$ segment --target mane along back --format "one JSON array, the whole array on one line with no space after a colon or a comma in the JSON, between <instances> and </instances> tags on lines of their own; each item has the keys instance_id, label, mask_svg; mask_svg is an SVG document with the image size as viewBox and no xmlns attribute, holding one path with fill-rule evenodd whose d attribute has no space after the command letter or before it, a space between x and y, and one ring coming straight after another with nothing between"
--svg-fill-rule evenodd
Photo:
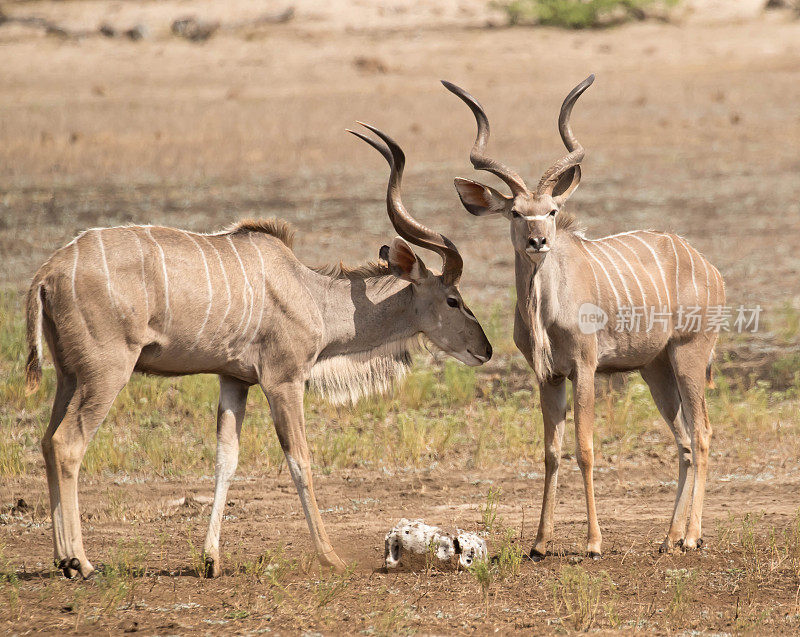
<instances>
[{"instance_id":1,"label":"mane along back","mask_svg":"<svg viewBox=\"0 0 800 637\"><path fill-rule=\"evenodd\" d=\"M244 219L235 223L220 233L233 235L253 232L267 234L275 237L285 244L289 249L293 249L294 238L296 230L289 222L278 218L268 218L266 219ZM326 264L315 266L309 266L311 270L323 275L336 279L365 279L384 276L391 274L387 263L381 262L369 262L355 266L350 266L340 262L336 264Z\"/></svg>"},{"instance_id":2,"label":"mane along back","mask_svg":"<svg viewBox=\"0 0 800 637\"><path fill-rule=\"evenodd\" d=\"M364 279L385 276L391 274L387 263L379 262L370 262L357 266L349 266L341 262L337 264L328 264L317 266L312 266L311 269L320 274L336 279Z\"/></svg>"},{"instance_id":3,"label":"mane along back","mask_svg":"<svg viewBox=\"0 0 800 637\"><path fill-rule=\"evenodd\" d=\"M267 234L275 237L285 244L289 249L293 248L295 229L290 223L284 220L276 218L269 218L267 219L244 219L234 224L224 231L224 233L233 235L251 232L255 232Z\"/></svg>"},{"instance_id":4,"label":"mane along back","mask_svg":"<svg viewBox=\"0 0 800 637\"><path fill-rule=\"evenodd\" d=\"M579 225L575 216L567 211L560 211L556 217L556 225L557 229L569 232L576 234L582 232L583 228Z\"/></svg>"}]
</instances>

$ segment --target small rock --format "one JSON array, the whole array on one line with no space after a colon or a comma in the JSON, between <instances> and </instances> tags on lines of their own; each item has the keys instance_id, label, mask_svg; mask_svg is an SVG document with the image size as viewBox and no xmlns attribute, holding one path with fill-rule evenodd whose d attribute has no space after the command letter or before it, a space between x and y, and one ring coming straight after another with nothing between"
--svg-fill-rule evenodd
<instances>
[{"instance_id":1,"label":"small rock","mask_svg":"<svg viewBox=\"0 0 800 637\"><path fill-rule=\"evenodd\" d=\"M370 74L386 74L388 70L388 67L385 62L375 57L358 56L353 60L353 64L360 72Z\"/></svg>"},{"instance_id":2,"label":"small rock","mask_svg":"<svg viewBox=\"0 0 800 637\"><path fill-rule=\"evenodd\" d=\"M147 38L149 35L149 31L146 26L142 24L138 24L132 28L125 31L124 36L133 41L138 41Z\"/></svg>"},{"instance_id":3,"label":"small rock","mask_svg":"<svg viewBox=\"0 0 800 637\"><path fill-rule=\"evenodd\" d=\"M171 30L174 35L188 39L188 40L198 42L208 40L220 27L220 22L209 22L201 21L194 17L186 17L174 21L171 26Z\"/></svg>"}]
</instances>

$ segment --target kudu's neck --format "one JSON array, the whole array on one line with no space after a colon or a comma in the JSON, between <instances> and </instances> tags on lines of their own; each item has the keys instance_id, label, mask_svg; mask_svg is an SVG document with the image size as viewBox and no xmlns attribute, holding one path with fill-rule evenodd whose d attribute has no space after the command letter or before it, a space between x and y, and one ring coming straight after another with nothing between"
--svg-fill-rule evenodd
<instances>
[{"instance_id":1,"label":"kudu's neck","mask_svg":"<svg viewBox=\"0 0 800 637\"><path fill-rule=\"evenodd\" d=\"M557 313L563 279L561 275L563 255L558 252L567 246L556 245L540 264L535 264L526 256L515 252L515 263L517 303L520 314L526 321L530 321L530 313L534 307L538 307L542 322L545 327L550 325Z\"/></svg>"},{"instance_id":2,"label":"kudu's neck","mask_svg":"<svg viewBox=\"0 0 800 637\"><path fill-rule=\"evenodd\" d=\"M365 278L334 278L314 273L310 286L314 290L324 327L324 337L320 357L325 357L369 351L390 343L406 340L419 332L413 306L411 285L391 275L387 275Z\"/></svg>"}]
</instances>

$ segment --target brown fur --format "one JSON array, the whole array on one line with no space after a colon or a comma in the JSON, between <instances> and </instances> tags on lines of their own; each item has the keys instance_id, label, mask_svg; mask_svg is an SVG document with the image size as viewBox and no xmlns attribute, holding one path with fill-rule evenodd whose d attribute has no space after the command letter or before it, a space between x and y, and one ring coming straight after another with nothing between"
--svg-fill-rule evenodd
<instances>
[{"instance_id":1,"label":"brown fur","mask_svg":"<svg viewBox=\"0 0 800 637\"><path fill-rule=\"evenodd\" d=\"M288 248L293 249L294 239L296 231L292 224L284 220L276 218L256 219L243 219L234 224L223 232L230 234L235 234L249 232L259 232L274 236L284 243ZM310 267L317 273L337 279L364 279L388 275L390 271L388 265L384 262L369 262L355 266L350 266L341 262L337 264L326 264Z\"/></svg>"},{"instance_id":2,"label":"brown fur","mask_svg":"<svg viewBox=\"0 0 800 637\"><path fill-rule=\"evenodd\" d=\"M571 213L561 210L557 216L556 221L556 229L576 234L581 233L583 229L578 222L575 216Z\"/></svg>"},{"instance_id":3,"label":"brown fur","mask_svg":"<svg viewBox=\"0 0 800 637\"><path fill-rule=\"evenodd\" d=\"M567 407L566 378L572 382L577 458L584 484L588 524L587 553L600 555L602 537L596 514L593 479L594 379L598 373L640 370L658 408L675 436L679 457L678 487L670 528L661 550L692 549L699 546L711 431L703 386L712 384L711 363L717 335L709 322L709 310L725 303L724 283L718 270L679 236L647 231L622 233L595 240L586 239L573 216L563 213L563 205L579 183L584 150L573 134L568 122L575 101L594 79L591 75L572 90L560 107L559 131L568 153L545 172L534 195L515 172L483 154L489 135L488 118L476 98L448 82L444 85L466 103L477 119L478 133L470 155L474 167L492 172L509 184L513 198L470 180L456 180L456 188L468 212L477 216L504 213L511 221L511 238L515 253L517 299L514 338L539 380L545 438L545 485L539 528L531 556L543 558L552 535L558 469ZM663 330L648 329L614 330L612 322L585 331L578 321L585 304L600 309L608 319L640 302L645 309L656 300L668 320ZM681 319L687 301L705 313L705 324L691 330ZM553 228L546 214L557 208L560 213ZM571 241L554 242L559 231L565 232ZM541 250L547 241L549 250Z\"/></svg>"},{"instance_id":4,"label":"brown fur","mask_svg":"<svg viewBox=\"0 0 800 637\"><path fill-rule=\"evenodd\" d=\"M353 268L340 264L311 270L299 262L291 250L293 230L284 220L243 220L220 232L201 234L173 228L137 225L90 229L59 250L36 272L27 298L28 392L40 385L43 342L47 339L55 363L56 395L50 421L42 440L50 498L55 559L67 576L89 576L93 570L83 548L77 493L79 466L92 437L133 372L167 375L214 373L220 377L214 505L203 551L206 571L213 576L220 573L219 538L225 500L238 457L238 439L250 386L259 384L269 403L273 421L306 516L314 546L322 565L345 570L326 533L314 495L309 451L304 433L303 394L306 382L333 400L352 400L375 391L385 391L408 367L420 332L444 344L448 353L472 365L485 360L471 352L492 352L479 323L461 311L455 316L444 300L454 292L442 285L439 277L425 270L414 295L408 282L391 274L386 263L370 263ZM450 321L439 320L446 312Z\"/></svg>"},{"instance_id":5,"label":"brown fur","mask_svg":"<svg viewBox=\"0 0 800 637\"><path fill-rule=\"evenodd\" d=\"M42 377L42 332L43 308L42 295L43 291L42 284L32 286L28 293L26 301L26 309L27 327L26 338L29 352L26 365L26 382L25 391L28 396L37 391L40 386Z\"/></svg>"},{"instance_id":6,"label":"brown fur","mask_svg":"<svg viewBox=\"0 0 800 637\"><path fill-rule=\"evenodd\" d=\"M388 265L384 262L368 262L364 264L356 266L350 266L341 262L337 264L327 264L311 267L311 269L320 274L336 279L365 279L384 276L391 274Z\"/></svg>"},{"instance_id":7,"label":"brown fur","mask_svg":"<svg viewBox=\"0 0 800 637\"><path fill-rule=\"evenodd\" d=\"M294 237L296 231L292 224L284 220L276 218L256 219L242 219L235 223L223 232L230 234L236 234L250 232L258 232L268 234L277 238L286 245L289 249L293 249Z\"/></svg>"}]
</instances>

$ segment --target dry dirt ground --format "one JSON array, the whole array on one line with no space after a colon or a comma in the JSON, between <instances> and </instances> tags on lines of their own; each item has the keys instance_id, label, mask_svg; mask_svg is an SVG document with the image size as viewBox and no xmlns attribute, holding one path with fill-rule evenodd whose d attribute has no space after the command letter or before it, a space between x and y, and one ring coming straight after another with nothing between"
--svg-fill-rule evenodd
<instances>
[{"instance_id":1,"label":"dry dirt ground","mask_svg":"<svg viewBox=\"0 0 800 637\"><path fill-rule=\"evenodd\" d=\"M388 474L356 470L318 476L318 490L335 546L354 569L343 580L320 572L310 555L304 516L287 475L244 476L232 487L223 535L226 574L214 581L199 578L197 548L201 545L209 507L196 504L171 507L170 500L190 495L210 496L211 479L120 484L121 480L85 480L82 489L84 528L96 562L121 560L135 571L124 588L100 575L91 583L65 581L47 565L51 542L42 480L15 481L2 487L3 502L24 496L30 508L5 520L0 529L22 581L19 606L1 611L7 630L114 632L140 630L146 633L293 631L450 634L522 631L539 633L594 626L663 633L693 630L728 632L771 630L784 634L799 629L796 568L780 562L783 532L796 526L797 467L765 477L739 474L731 481L712 480L708 493L704 551L687 555L660 555L658 551L673 498L672 466L654 460L654 467L608 468L598 475L597 490L605 544L605 558L596 562L582 558L585 528L581 481L574 461L563 465L554 554L539 564L523 563L518 574L492 583L485 601L479 581L469 573L430 569L420 562L387 574L383 569L383 535L396 520L411 513L442 524L482 531L481 512L489 488L503 491L496 515L513 531L513 542L528 550L536 527L540 476L509 470L452 473L442 470ZM570 586L569 567L591 578L591 587ZM765 545L763 556L740 548L752 530L754 541ZM278 574L273 582L269 570L258 571L258 558L266 553ZM757 513L751 527L732 518L745 510ZM490 535L490 552L497 554L501 533ZM775 554L768 550L771 532L777 536Z\"/></svg>"},{"instance_id":2,"label":"dry dirt ground","mask_svg":"<svg viewBox=\"0 0 800 637\"><path fill-rule=\"evenodd\" d=\"M425 2L298 1L296 17L285 25L225 29L203 45L171 37L170 21L188 13L232 23L284 8L274 3L128 2L93 1L5 3L7 14L44 16L75 28L94 28L104 20L126 28L141 21L150 31L142 42L96 37L64 41L18 25L0 26L0 287L21 292L46 255L88 226L159 222L199 230L218 229L243 216L282 216L298 226L297 254L307 262L367 260L393 235L382 205L386 169L378 155L342 132L358 118L381 127L401 142L408 156L406 203L415 214L453 239L465 255L464 296L475 307L510 302L513 262L505 222L469 219L451 188L454 175L473 177L467 158L475 127L469 112L437 82L448 78L480 97L493 125L492 152L533 181L562 151L554 123L564 94L591 71L598 79L574 110L573 128L587 150L583 182L570 204L594 237L641 226L677 231L705 253L724 275L731 304L798 305L800 258L800 22L783 13L763 15L756 10L715 14L713 2L693 2L676 24L640 23L603 31L568 32L541 28L502 28L502 16L481 1ZM497 514L526 551L535 533L542 480L538 466L453 471L444 467L395 473L318 468L317 489L334 544L355 569L342 579L318 571L308 558L310 543L301 510L286 472L242 475L231 490L229 517L222 530L228 573L215 582L198 578L195 547L201 546L208 512L204 505L166 506L168 499L211 492L210 477L169 481L119 475L82 481L85 542L95 563L124 561L124 574L89 583L60 581L49 567L51 544L43 474L2 479L0 537L17 583L0 602L0 627L7 631L145 632L150 633L294 631L373 633L547 632L594 626L627 631L796 631L800 626L798 559L790 545L797 528L797 462L755 447L745 469L717 464L711 473L705 519L706 549L690 555L658 555L674 490L673 461L645 455L598 465L597 492L607 555L598 563L580 558L585 529L581 486L573 459L564 461L554 555L486 588L473 575L420 568L381 573L383 534L399 517L410 516L480 530L488 490L503 490ZM29 506L11 509L21 497Z\"/></svg>"}]
</instances>

